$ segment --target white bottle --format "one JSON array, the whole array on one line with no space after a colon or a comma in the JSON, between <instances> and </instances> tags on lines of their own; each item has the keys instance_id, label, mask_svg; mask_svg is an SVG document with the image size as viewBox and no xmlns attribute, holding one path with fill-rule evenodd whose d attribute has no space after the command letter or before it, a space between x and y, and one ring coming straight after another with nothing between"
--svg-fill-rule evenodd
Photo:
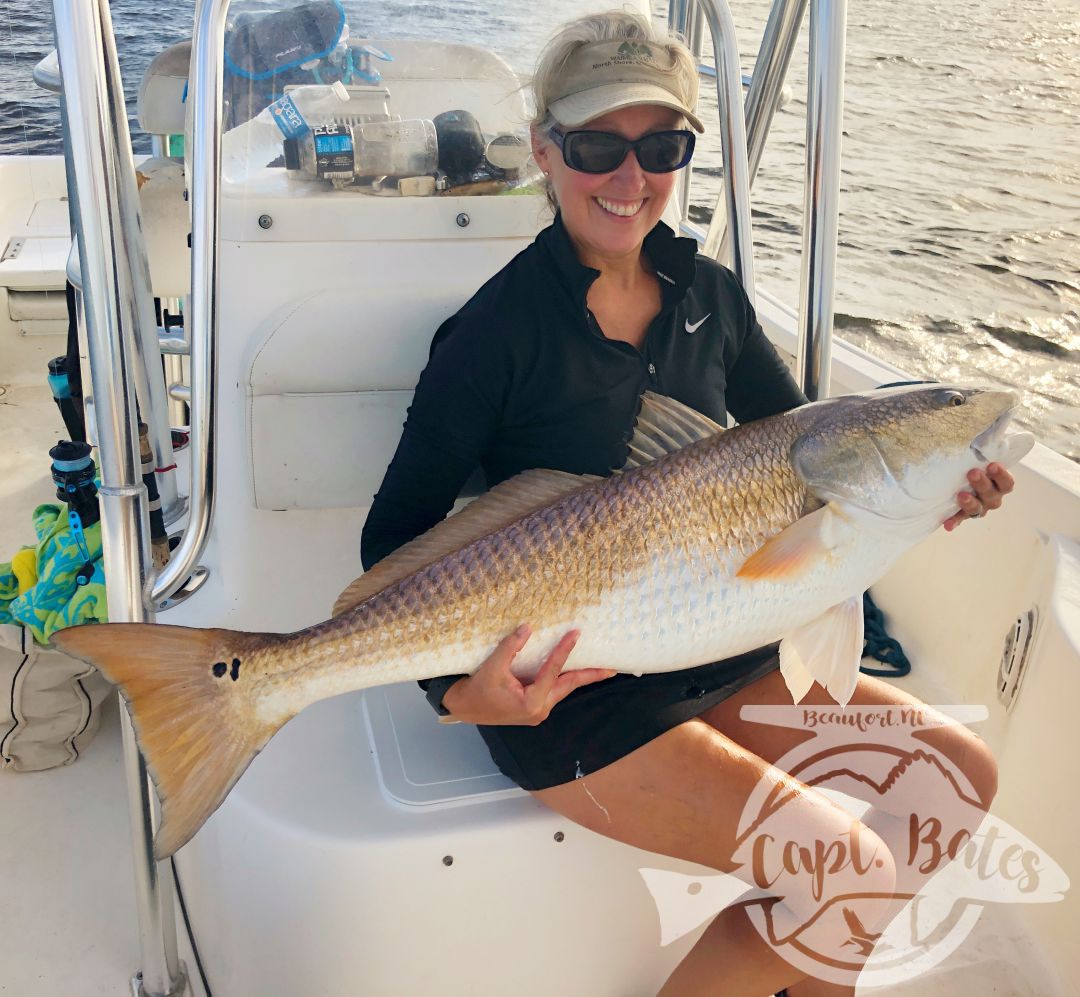
<instances>
[{"instance_id":1,"label":"white bottle","mask_svg":"<svg viewBox=\"0 0 1080 997\"><path fill-rule=\"evenodd\" d=\"M264 167L281 155L284 139L301 137L315 124L331 122L350 97L345 87L340 81L330 85L306 85L292 90L262 110L259 114L224 133L221 142L221 172L223 179L229 182L241 182L253 172Z\"/></svg>"}]
</instances>

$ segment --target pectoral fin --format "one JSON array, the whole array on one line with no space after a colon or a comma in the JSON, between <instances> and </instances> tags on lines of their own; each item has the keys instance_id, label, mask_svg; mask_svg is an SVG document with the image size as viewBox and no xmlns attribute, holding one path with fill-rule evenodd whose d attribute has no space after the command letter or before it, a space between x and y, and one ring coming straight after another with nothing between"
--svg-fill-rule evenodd
<instances>
[{"instance_id":1,"label":"pectoral fin","mask_svg":"<svg viewBox=\"0 0 1080 997\"><path fill-rule=\"evenodd\" d=\"M796 703L804 697L815 680L825 688L839 705L845 705L849 702L857 684L864 643L862 600L860 595L836 605L814 620L797 628L785 636L779 650L781 672Z\"/></svg>"},{"instance_id":2,"label":"pectoral fin","mask_svg":"<svg viewBox=\"0 0 1080 997\"><path fill-rule=\"evenodd\" d=\"M748 579L789 579L801 575L822 559L827 558L835 547L838 520L846 517L832 502L802 517L770 539L744 562L737 573L738 577Z\"/></svg>"}]
</instances>

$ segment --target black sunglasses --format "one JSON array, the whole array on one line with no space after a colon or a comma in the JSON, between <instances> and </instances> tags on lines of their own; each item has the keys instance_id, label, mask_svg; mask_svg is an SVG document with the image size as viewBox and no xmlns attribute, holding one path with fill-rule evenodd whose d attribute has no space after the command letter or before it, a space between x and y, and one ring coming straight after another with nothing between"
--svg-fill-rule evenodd
<instances>
[{"instance_id":1,"label":"black sunglasses","mask_svg":"<svg viewBox=\"0 0 1080 997\"><path fill-rule=\"evenodd\" d=\"M549 134L562 151L565 164L576 171L591 174L602 174L612 172L620 166L630 151L634 151L642 170L651 173L667 173L680 169L689 163L695 149L695 135L690 130L676 130L653 132L633 141L616 134L600 131L581 130L564 133L557 128L551 128Z\"/></svg>"}]
</instances>

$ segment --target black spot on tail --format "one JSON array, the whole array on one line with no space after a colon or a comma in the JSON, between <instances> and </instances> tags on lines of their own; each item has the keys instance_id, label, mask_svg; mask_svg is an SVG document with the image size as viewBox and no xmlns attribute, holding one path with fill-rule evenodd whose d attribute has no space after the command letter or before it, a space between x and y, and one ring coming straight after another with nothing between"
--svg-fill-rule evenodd
<instances>
[{"instance_id":1,"label":"black spot on tail","mask_svg":"<svg viewBox=\"0 0 1080 997\"><path fill-rule=\"evenodd\" d=\"M215 677L220 678L226 674L228 667L224 662L218 662L213 665L212 671Z\"/></svg>"},{"instance_id":2,"label":"black spot on tail","mask_svg":"<svg viewBox=\"0 0 1080 997\"><path fill-rule=\"evenodd\" d=\"M236 658L233 658L230 674L231 679L234 681L238 680L241 663L240 659Z\"/></svg>"}]
</instances>

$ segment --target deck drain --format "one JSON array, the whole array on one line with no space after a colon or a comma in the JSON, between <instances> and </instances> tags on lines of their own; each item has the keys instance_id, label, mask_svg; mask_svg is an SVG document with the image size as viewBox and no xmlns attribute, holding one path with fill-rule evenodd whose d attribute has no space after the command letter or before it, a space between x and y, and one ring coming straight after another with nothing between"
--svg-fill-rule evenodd
<instances>
[{"instance_id":1,"label":"deck drain","mask_svg":"<svg viewBox=\"0 0 1080 997\"><path fill-rule=\"evenodd\" d=\"M1015 703L1028 664L1038 623L1038 609L1034 606L1019 617L1006 636L997 681L998 698L1008 711Z\"/></svg>"}]
</instances>

